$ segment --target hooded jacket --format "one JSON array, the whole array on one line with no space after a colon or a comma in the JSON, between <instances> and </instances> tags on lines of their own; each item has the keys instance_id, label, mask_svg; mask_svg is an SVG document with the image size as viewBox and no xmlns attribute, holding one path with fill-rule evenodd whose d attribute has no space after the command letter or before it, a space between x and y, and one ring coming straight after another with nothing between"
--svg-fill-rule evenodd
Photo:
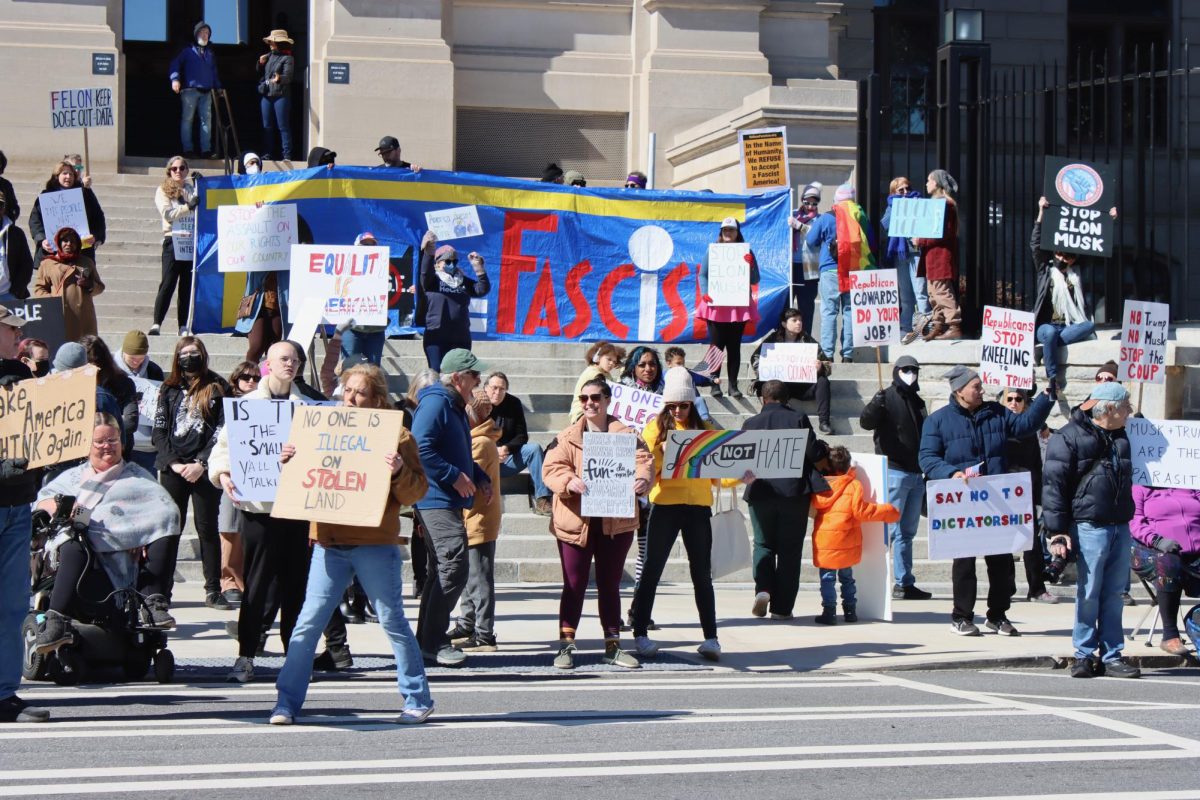
<instances>
[{"instance_id":1,"label":"hooded jacket","mask_svg":"<svg viewBox=\"0 0 1200 800\"><path fill-rule=\"evenodd\" d=\"M981 464L980 475L998 475L1007 472L1006 447L1008 438L1022 438L1033 435L1044 425L1053 404L1048 395L1041 393L1024 414L1014 414L995 401L985 401L973 413L961 406L953 394L948 405L936 411L927 418L922 430L919 461L927 480L951 478L956 472Z\"/></svg>"},{"instance_id":2,"label":"hooded jacket","mask_svg":"<svg viewBox=\"0 0 1200 800\"><path fill-rule=\"evenodd\" d=\"M33 275L33 257L26 234L15 223L6 218L0 221L0 249L4 254L4 268L7 272L9 284L7 291L21 301L29 298L29 284Z\"/></svg>"},{"instance_id":3,"label":"hooded jacket","mask_svg":"<svg viewBox=\"0 0 1200 800\"><path fill-rule=\"evenodd\" d=\"M500 483L499 458L497 444L501 431L489 417L471 429L471 445L473 462L484 471L497 491L493 491L489 499L485 497L483 492L476 492L471 506L464 515L469 547L497 540L500 533L503 501L499 489Z\"/></svg>"},{"instance_id":4,"label":"hooded jacket","mask_svg":"<svg viewBox=\"0 0 1200 800\"><path fill-rule=\"evenodd\" d=\"M472 507L473 499L461 497L453 485L460 475L466 473L478 487L489 480L488 475L473 459L470 427L461 395L438 383L427 387L418 394L418 405L413 418L413 435L417 442L420 458L429 483L426 495L414 504L417 509L466 509Z\"/></svg>"},{"instance_id":5,"label":"hooded jacket","mask_svg":"<svg viewBox=\"0 0 1200 800\"><path fill-rule=\"evenodd\" d=\"M923 472L918 457L924 427L927 415L925 402L919 394L919 382L909 386L900 379L898 367L893 366L893 380L890 386L877 392L860 414L860 423L865 430L873 431L875 453L886 456L892 468L911 473Z\"/></svg>"},{"instance_id":6,"label":"hooded jacket","mask_svg":"<svg viewBox=\"0 0 1200 800\"><path fill-rule=\"evenodd\" d=\"M204 91L222 88L218 75L214 51L211 38L211 27L203 20L194 25L192 42L181 50L172 61L169 67L169 81L179 80L183 89L198 89ZM208 46L200 47L196 40L199 31L206 26L210 31L210 40Z\"/></svg>"},{"instance_id":7,"label":"hooded jacket","mask_svg":"<svg viewBox=\"0 0 1200 800\"><path fill-rule=\"evenodd\" d=\"M1042 505L1045 530L1054 534L1066 532L1072 523L1082 521L1098 525L1128 524L1133 516L1132 471L1130 444L1124 429L1108 431L1097 426L1087 413L1077 407L1071 411L1071 420L1049 440L1043 472Z\"/></svg>"},{"instance_id":8,"label":"hooded jacket","mask_svg":"<svg viewBox=\"0 0 1200 800\"><path fill-rule=\"evenodd\" d=\"M1181 546L1181 554L1192 557L1200 553L1200 491L1188 489L1161 489L1135 485L1132 489L1134 511L1130 526L1133 538L1147 547L1152 547L1156 536L1177 541Z\"/></svg>"},{"instance_id":9,"label":"hooded jacket","mask_svg":"<svg viewBox=\"0 0 1200 800\"><path fill-rule=\"evenodd\" d=\"M824 476L829 486L828 491L813 494L811 507L816 510L812 539L813 564L820 569L840 569L853 566L862 560L862 522L896 523L901 515L893 505L872 503L865 500L863 486L852 471L845 474Z\"/></svg>"},{"instance_id":10,"label":"hooded jacket","mask_svg":"<svg viewBox=\"0 0 1200 800\"><path fill-rule=\"evenodd\" d=\"M783 498L797 498L828 489L827 481L813 465L813 452L816 442L809 419L806 415L780 403L766 403L760 412L745 420L742 430L810 430L803 466L804 474L795 478L757 479L746 487L743 498L748 503L767 503Z\"/></svg>"},{"instance_id":11,"label":"hooded jacket","mask_svg":"<svg viewBox=\"0 0 1200 800\"><path fill-rule=\"evenodd\" d=\"M333 163L332 159L336 157L336 153L324 147L313 147L308 154L307 164L310 168Z\"/></svg>"}]
</instances>

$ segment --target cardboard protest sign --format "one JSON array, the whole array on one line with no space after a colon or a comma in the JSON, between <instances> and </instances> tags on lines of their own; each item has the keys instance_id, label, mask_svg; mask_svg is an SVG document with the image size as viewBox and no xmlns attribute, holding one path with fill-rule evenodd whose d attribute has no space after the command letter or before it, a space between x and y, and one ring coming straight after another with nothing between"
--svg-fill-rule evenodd
<instances>
[{"instance_id":1,"label":"cardboard protest sign","mask_svg":"<svg viewBox=\"0 0 1200 800\"><path fill-rule=\"evenodd\" d=\"M748 243L714 243L709 245L708 256L708 294L711 299L710 306L747 306L750 301L750 266L749 259L750 248Z\"/></svg>"},{"instance_id":2,"label":"cardboard protest sign","mask_svg":"<svg viewBox=\"0 0 1200 800\"><path fill-rule=\"evenodd\" d=\"M890 565L890 548L887 544L886 525L880 522L870 522L861 524L863 541L862 560L854 568L854 574L857 585L857 612L861 618L871 618L892 621L891 592L893 583ZM851 452L856 477L863 486L865 501L876 503L887 503L889 495L886 456L869 453Z\"/></svg>"},{"instance_id":3,"label":"cardboard protest sign","mask_svg":"<svg viewBox=\"0 0 1200 800\"><path fill-rule=\"evenodd\" d=\"M96 404L96 369L90 365L77 369L22 381L7 388L0 388L0 459L28 458L30 469L85 457L90 453Z\"/></svg>"},{"instance_id":4,"label":"cardboard protest sign","mask_svg":"<svg viewBox=\"0 0 1200 800\"><path fill-rule=\"evenodd\" d=\"M110 127L114 125L111 88L86 88L80 89L54 90L50 92L50 113L52 129L88 128L93 127Z\"/></svg>"},{"instance_id":5,"label":"cardboard protest sign","mask_svg":"<svg viewBox=\"0 0 1200 800\"><path fill-rule=\"evenodd\" d=\"M295 406L291 401L255 398L224 398L224 423L227 430L230 460L230 475L240 498L254 502L270 502L275 500L281 468L280 457L283 445L289 438Z\"/></svg>"},{"instance_id":6,"label":"cardboard protest sign","mask_svg":"<svg viewBox=\"0 0 1200 800\"><path fill-rule=\"evenodd\" d=\"M1113 247L1115 224L1108 212L1115 205L1116 183L1107 164L1091 164L1064 158L1045 156L1043 194L1051 204L1044 212L1041 233L1041 249L1089 255L1111 256Z\"/></svg>"},{"instance_id":7,"label":"cardboard protest sign","mask_svg":"<svg viewBox=\"0 0 1200 800\"><path fill-rule=\"evenodd\" d=\"M607 412L626 425L640 431L644 428L648 421L658 416L662 410L663 400L662 395L618 383L608 382L612 394Z\"/></svg>"},{"instance_id":8,"label":"cardboard protest sign","mask_svg":"<svg viewBox=\"0 0 1200 800\"><path fill-rule=\"evenodd\" d=\"M54 239L58 231L68 227L74 229L85 243L91 234L87 218L82 188L74 188L59 191L45 192L38 196L38 204L41 209L44 227L47 237L55 251L58 251Z\"/></svg>"},{"instance_id":9,"label":"cardboard protest sign","mask_svg":"<svg viewBox=\"0 0 1200 800\"><path fill-rule=\"evenodd\" d=\"M928 515L929 557L935 560L1022 552L1031 548L1034 529L1034 520L1030 473L1022 472L972 478L969 482L956 478L930 481L926 484Z\"/></svg>"},{"instance_id":10,"label":"cardboard protest sign","mask_svg":"<svg viewBox=\"0 0 1200 800\"><path fill-rule=\"evenodd\" d=\"M891 210L888 220L888 235L892 238L939 238L943 237L946 203L946 198L909 198L897 197L891 204Z\"/></svg>"},{"instance_id":11,"label":"cardboard protest sign","mask_svg":"<svg viewBox=\"0 0 1200 800\"><path fill-rule=\"evenodd\" d=\"M439 241L443 241L481 235L483 231L476 206L462 206L451 208L424 212L428 229L436 235Z\"/></svg>"},{"instance_id":12,"label":"cardboard protest sign","mask_svg":"<svg viewBox=\"0 0 1200 800\"><path fill-rule=\"evenodd\" d=\"M65 341L65 324L62 297L31 298L21 301L6 301L7 307L14 313L23 318L22 332L23 338L35 338L46 342L52 357Z\"/></svg>"},{"instance_id":13,"label":"cardboard protest sign","mask_svg":"<svg viewBox=\"0 0 1200 800\"><path fill-rule=\"evenodd\" d=\"M296 409L288 442L296 446L296 456L282 467L272 517L335 523L356 526L379 526L391 486L391 475L384 458L385 454L395 452L403 425L401 412L340 406L304 406Z\"/></svg>"},{"instance_id":14,"label":"cardboard protest sign","mask_svg":"<svg viewBox=\"0 0 1200 800\"><path fill-rule=\"evenodd\" d=\"M668 433L662 468L663 478L742 478L748 469L758 478L795 478L802 474L805 454L811 430L807 429L791 430L696 430L672 431Z\"/></svg>"},{"instance_id":15,"label":"cardboard protest sign","mask_svg":"<svg viewBox=\"0 0 1200 800\"><path fill-rule=\"evenodd\" d=\"M1168 304L1127 300L1124 305L1118 380L1157 384L1165 382L1166 355L1170 308Z\"/></svg>"},{"instance_id":16,"label":"cardboard protest sign","mask_svg":"<svg viewBox=\"0 0 1200 800\"><path fill-rule=\"evenodd\" d=\"M759 381L778 380L788 383L816 383L819 347L817 343L763 343L758 364L758 377Z\"/></svg>"},{"instance_id":17,"label":"cardboard protest sign","mask_svg":"<svg viewBox=\"0 0 1200 800\"><path fill-rule=\"evenodd\" d=\"M389 247L379 246L293 245L291 249L290 290L293 297L324 299L322 315L326 322L333 324L352 321L360 325L388 325ZM297 322L299 303L289 303L289 322Z\"/></svg>"},{"instance_id":18,"label":"cardboard protest sign","mask_svg":"<svg viewBox=\"0 0 1200 800\"><path fill-rule=\"evenodd\" d=\"M139 422L137 426L141 429L152 429L157 411L159 394L162 382L136 376L131 378L138 395Z\"/></svg>"},{"instance_id":19,"label":"cardboard protest sign","mask_svg":"<svg viewBox=\"0 0 1200 800\"><path fill-rule=\"evenodd\" d=\"M584 517L595 517L630 518L636 515L636 499L633 487L635 476L637 435L632 433L613 433L583 432L583 470L580 476L588 488L581 500L581 512Z\"/></svg>"},{"instance_id":20,"label":"cardboard protest sign","mask_svg":"<svg viewBox=\"0 0 1200 800\"><path fill-rule=\"evenodd\" d=\"M1131 416L1126 422L1126 433L1130 442L1133 483L1158 488L1200 489L1200 422L1145 419Z\"/></svg>"},{"instance_id":21,"label":"cardboard protest sign","mask_svg":"<svg viewBox=\"0 0 1200 800\"><path fill-rule=\"evenodd\" d=\"M288 270L291 262L291 245L296 244L298 231L296 204L281 203L258 206L243 206L223 205L218 208L218 271L223 272L251 272Z\"/></svg>"},{"instance_id":22,"label":"cardboard protest sign","mask_svg":"<svg viewBox=\"0 0 1200 800\"><path fill-rule=\"evenodd\" d=\"M751 130L741 130L738 134L738 146L744 178L744 190L748 193L757 193L772 189L790 188L790 182L786 135L786 127L777 127Z\"/></svg>"},{"instance_id":23,"label":"cardboard protest sign","mask_svg":"<svg viewBox=\"0 0 1200 800\"><path fill-rule=\"evenodd\" d=\"M980 376L984 386L999 386L1003 388L1032 389L1034 382L1035 315L1031 312L1017 311L1005 308L986 306L983 313L980 356Z\"/></svg>"},{"instance_id":24,"label":"cardboard protest sign","mask_svg":"<svg viewBox=\"0 0 1200 800\"><path fill-rule=\"evenodd\" d=\"M195 214L190 214L172 223L172 230L171 234L174 258L179 261L194 261L195 231Z\"/></svg>"},{"instance_id":25,"label":"cardboard protest sign","mask_svg":"<svg viewBox=\"0 0 1200 800\"><path fill-rule=\"evenodd\" d=\"M899 343L901 338L900 324L898 275L896 269L877 269L873 270L857 270L849 272L853 341L854 346L877 346Z\"/></svg>"}]
</instances>

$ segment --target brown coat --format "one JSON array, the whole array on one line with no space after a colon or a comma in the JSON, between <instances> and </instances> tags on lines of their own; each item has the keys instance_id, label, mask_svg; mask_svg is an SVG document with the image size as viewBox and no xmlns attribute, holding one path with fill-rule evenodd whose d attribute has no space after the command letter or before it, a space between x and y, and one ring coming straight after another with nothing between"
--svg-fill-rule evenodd
<instances>
[{"instance_id":1,"label":"brown coat","mask_svg":"<svg viewBox=\"0 0 1200 800\"><path fill-rule=\"evenodd\" d=\"M417 443L408 430L402 429L397 449L404 463L403 468L392 478L390 491L381 523L378 528L314 522L310 524L310 538L324 546L380 545L395 545L407 543L407 538L401 536L400 513L403 506L411 505L424 496L428 488L428 482L420 461Z\"/></svg>"},{"instance_id":2,"label":"brown coat","mask_svg":"<svg viewBox=\"0 0 1200 800\"><path fill-rule=\"evenodd\" d=\"M36 275L32 292L35 297L62 297L65 331L65 341L76 341L84 335L97 335L98 329L96 313L92 297L102 293L105 287L93 262L89 257L81 255L76 257L73 264L62 263L52 258L43 258ZM79 285L82 270L89 270L93 276L91 290L86 292Z\"/></svg>"},{"instance_id":3,"label":"brown coat","mask_svg":"<svg viewBox=\"0 0 1200 800\"><path fill-rule=\"evenodd\" d=\"M588 526L581 514L581 497L567 489L568 482L582 472L583 438L586 422L581 418L560 433L557 438L557 444L546 456L543 466L543 479L547 487L554 492L550 530L560 541L579 546L586 546ZM643 440L638 436L637 449L636 477L652 483L654 475L654 461ZM602 518L602 531L607 536L632 533L639 527L637 514L629 518ZM637 437L636 431L626 426L610 415L607 420L607 433L627 433Z\"/></svg>"},{"instance_id":4,"label":"brown coat","mask_svg":"<svg viewBox=\"0 0 1200 800\"><path fill-rule=\"evenodd\" d=\"M497 444L501 431L490 417L482 421L471 430L472 459L488 476L491 482L492 490L490 501L485 499L483 491L476 491L472 507L464 511L464 522L467 532L468 546L474 546L497 540L500 533L503 501L500 492L500 462Z\"/></svg>"}]
</instances>

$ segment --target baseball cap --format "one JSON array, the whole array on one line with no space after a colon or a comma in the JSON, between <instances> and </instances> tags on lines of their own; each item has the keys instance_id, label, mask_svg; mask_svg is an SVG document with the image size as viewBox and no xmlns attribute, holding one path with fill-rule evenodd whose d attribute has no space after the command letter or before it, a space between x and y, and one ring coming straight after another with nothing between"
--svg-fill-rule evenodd
<instances>
[{"instance_id":1,"label":"baseball cap","mask_svg":"<svg viewBox=\"0 0 1200 800\"><path fill-rule=\"evenodd\" d=\"M377 152L400 149L400 144L397 138L390 136L385 136L380 139L379 144L375 150Z\"/></svg>"},{"instance_id":2,"label":"baseball cap","mask_svg":"<svg viewBox=\"0 0 1200 800\"><path fill-rule=\"evenodd\" d=\"M16 314L11 310L4 306L0 305L0 324L4 324L13 327L20 328L24 326L25 322L23 318Z\"/></svg>"},{"instance_id":3,"label":"baseball cap","mask_svg":"<svg viewBox=\"0 0 1200 800\"><path fill-rule=\"evenodd\" d=\"M741 229L737 219L733 217L727 217L722 221L721 226L722 229L726 228Z\"/></svg>"},{"instance_id":4,"label":"baseball cap","mask_svg":"<svg viewBox=\"0 0 1200 800\"><path fill-rule=\"evenodd\" d=\"M440 372L446 374L470 370L478 372L486 371L489 367L466 348L455 348L446 353L442 360Z\"/></svg>"},{"instance_id":5,"label":"baseball cap","mask_svg":"<svg viewBox=\"0 0 1200 800\"><path fill-rule=\"evenodd\" d=\"M903 369L910 368L919 370L920 366L918 361L912 355L902 355L895 363L895 367L898 369Z\"/></svg>"},{"instance_id":6,"label":"baseball cap","mask_svg":"<svg viewBox=\"0 0 1200 800\"><path fill-rule=\"evenodd\" d=\"M1088 397L1080 406L1080 410L1089 411L1100 401L1113 401L1120 402L1128 399L1130 395L1127 389L1118 382L1103 382L1095 385Z\"/></svg>"}]
</instances>

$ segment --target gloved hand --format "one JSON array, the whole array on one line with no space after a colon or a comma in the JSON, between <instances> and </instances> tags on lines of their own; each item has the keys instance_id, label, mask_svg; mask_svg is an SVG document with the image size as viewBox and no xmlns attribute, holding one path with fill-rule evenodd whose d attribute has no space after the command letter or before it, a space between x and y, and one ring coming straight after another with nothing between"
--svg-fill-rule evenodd
<instances>
[{"instance_id":1,"label":"gloved hand","mask_svg":"<svg viewBox=\"0 0 1200 800\"><path fill-rule=\"evenodd\" d=\"M199 202L199 198L198 194L192 194L188 199L186 204L189 210L195 210Z\"/></svg>"},{"instance_id":2,"label":"gloved hand","mask_svg":"<svg viewBox=\"0 0 1200 800\"><path fill-rule=\"evenodd\" d=\"M15 459L4 459L0 460L0 481L7 481L21 476L26 472L28 465L28 458L17 458Z\"/></svg>"},{"instance_id":3,"label":"gloved hand","mask_svg":"<svg viewBox=\"0 0 1200 800\"><path fill-rule=\"evenodd\" d=\"M481 277L485 274L485 265L484 258L476 252L473 251L468 255L468 259L477 277Z\"/></svg>"},{"instance_id":4,"label":"gloved hand","mask_svg":"<svg viewBox=\"0 0 1200 800\"><path fill-rule=\"evenodd\" d=\"M1153 548L1164 554L1180 553L1181 549L1181 544L1176 540L1158 535L1153 538Z\"/></svg>"},{"instance_id":5,"label":"gloved hand","mask_svg":"<svg viewBox=\"0 0 1200 800\"><path fill-rule=\"evenodd\" d=\"M10 374L0 377L0 387L7 387L12 386L26 379L14 374Z\"/></svg>"}]
</instances>

